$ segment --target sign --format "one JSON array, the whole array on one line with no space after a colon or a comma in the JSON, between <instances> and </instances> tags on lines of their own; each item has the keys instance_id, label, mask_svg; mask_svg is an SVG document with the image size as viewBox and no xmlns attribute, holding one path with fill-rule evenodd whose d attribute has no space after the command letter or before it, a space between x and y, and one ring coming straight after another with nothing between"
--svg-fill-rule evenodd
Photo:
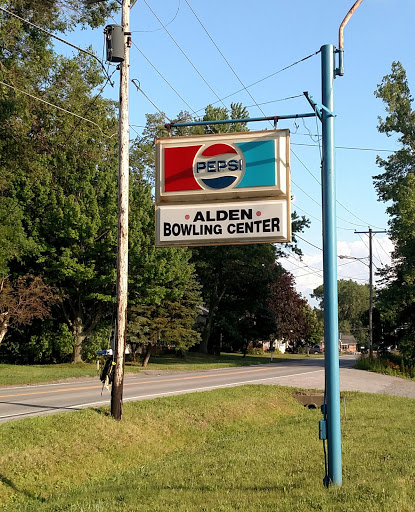
<instances>
[{"instance_id":1,"label":"sign","mask_svg":"<svg viewBox=\"0 0 415 512\"><path fill-rule=\"evenodd\" d=\"M156 246L212 245L285 242L291 241L289 145L289 130L272 130L266 131L160 138L156 140Z\"/></svg>"},{"instance_id":2,"label":"sign","mask_svg":"<svg viewBox=\"0 0 415 512\"><path fill-rule=\"evenodd\" d=\"M156 201L160 203L190 201L198 202L203 199L216 200L256 197L285 196L289 193L289 130L273 130L269 131L204 135L185 137L172 137L156 139Z\"/></svg>"},{"instance_id":3,"label":"sign","mask_svg":"<svg viewBox=\"0 0 415 512\"><path fill-rule=\"evenodd\" d=\"M156 211L157 233L156 246L183 245L219 245L240 243L281 242L286 242L290 240L290 234L289 210L286 199L280 200L250 201L205 204L197 205L160 205Z\"/></svg>"}]
</instances>

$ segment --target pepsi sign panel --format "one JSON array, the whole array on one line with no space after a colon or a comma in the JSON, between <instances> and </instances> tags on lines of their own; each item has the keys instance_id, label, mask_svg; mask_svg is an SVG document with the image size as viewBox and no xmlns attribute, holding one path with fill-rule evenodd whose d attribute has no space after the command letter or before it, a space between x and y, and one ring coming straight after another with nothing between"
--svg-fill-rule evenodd
<instances>
[{"instance_id":1,"label":"pepsi sign panel","mask_svg":"<svg viewBox=\"0 0 415 512\"><path fill-rule=\"evenodd\" d=\"M202 199L215 200L256 197L268 197L287 196L289 192L289 130L273 130L269 131L203 135L191 137L172 137L156 139L156 167L157 171L156 198L157 202L198 201Z\"/></svg>"}]
</instances>

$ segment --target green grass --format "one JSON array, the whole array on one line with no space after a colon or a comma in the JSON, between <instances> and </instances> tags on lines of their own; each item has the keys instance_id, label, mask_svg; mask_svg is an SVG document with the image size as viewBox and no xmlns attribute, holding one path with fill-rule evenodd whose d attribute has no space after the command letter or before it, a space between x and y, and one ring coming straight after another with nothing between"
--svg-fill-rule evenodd
<instances>
[{"instance_id":1,"label":"green grass","mask_svg":"<svg viewBox=\"0 0 415 512\"><path fill-rule=\"evenodd\" d=\"M22 365L0 364L0 386L4 386L26 384L31 384L43 382L51 382L70 378L93 377L97 376L96 364L90 364L83 363L79 364L61 364L39 365Z\"/></svg>"},{"instance_id":2,"label":"green grass","mask_svg":"<svg viewBox=\"0 0 415 512\"><path fill-rule=\"evenodd\" d=\"M114 422L104 410L89 410L0 424L0 511L37 512L171 511L276 511L413 512L415 500L415 424L413 420L414 399L354 393L346 393L347 421L343 421L343 486L325 489L322 484L324 469L323 449L317 434L320 411L304 408L294 400L292 389L272 386L245 386L126 404L122 422Z\"/></svg>"},{"instance_id":3,"label":"green grass","mask_svg":"<svg viewBox=\"0 0 415 512\"><path fill-rule=\"evenodd\" d=\"M36 365L18 365L0 364L0 386L20 385L44 382L50 382L72 378L94 377L98 375L96 364L74 364L66 364ZM187 371L228 367L270 363L270 358L269 354L262 356L248 355L244 359L241 354L223 354L219 356L208 356L197 353L190 353L184 358L178 358L174 354L168 355L152 356L146 369ZM126 363L126 372L140 372L142 368L140 364ZM283 356L282 355L274 356L274 361L292 358L301 358L305 356L288 354Z\"/></svg>"}]
</instances>

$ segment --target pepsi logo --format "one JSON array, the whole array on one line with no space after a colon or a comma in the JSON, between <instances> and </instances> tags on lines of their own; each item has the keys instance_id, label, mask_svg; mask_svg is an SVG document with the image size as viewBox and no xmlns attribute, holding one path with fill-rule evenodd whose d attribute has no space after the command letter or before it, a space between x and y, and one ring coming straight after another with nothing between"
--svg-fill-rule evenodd
<instances>
[{"instance_id":1,"label":"pepsi logo","mask_svg":"<svg viewBox=\"0 0 415 512\"><path fill-rule=\"evenodd\" d=\"M235 187L241 180L245 171L245 159L243 154L237 145L233 145L220 143L216 143L208 146L202 146L195 156L193 166L193 174L198 184L205 189L230 189Z\"/></svg>"}]
</instances>

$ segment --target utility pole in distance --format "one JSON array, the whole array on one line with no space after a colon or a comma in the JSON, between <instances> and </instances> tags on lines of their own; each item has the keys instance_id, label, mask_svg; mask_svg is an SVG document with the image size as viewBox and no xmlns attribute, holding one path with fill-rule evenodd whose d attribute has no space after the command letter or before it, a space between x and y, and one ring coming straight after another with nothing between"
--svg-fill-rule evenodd
<instances>
[{"instance_id":1,"label":"utility pole in distance","mask_svg":"<svg viewBox=\"0 0 415 512\"><path fill-rule=\"evenodd\" d=\"M387 233L385 230L381 231L373 231L369 226L368 231L360 232L355 231L355 234L369 234L369 356L373 358L373 263L372 240L374 234Z\"/></svg>"},{"instance_id":2,"label":"utility pole in distance","mask_svg":"<svg viewBox=\"0 0 415 512\"><path fill-rule=\"evenodd\" d=\"M116 293L117 299L116 326L116 333L114 359L115 366L111 394L111 415L117 420L121 420L122 414L122 408L124 373L127 321L128 266L128 221L129 199L129 102L128 98L129 70L129 48L131 43L130 24L130 0L122 0L122 26L124 37L124 58L120 65L119 131L119 165L118 188L118 237Z\"/></svg>"}]
</instances>

